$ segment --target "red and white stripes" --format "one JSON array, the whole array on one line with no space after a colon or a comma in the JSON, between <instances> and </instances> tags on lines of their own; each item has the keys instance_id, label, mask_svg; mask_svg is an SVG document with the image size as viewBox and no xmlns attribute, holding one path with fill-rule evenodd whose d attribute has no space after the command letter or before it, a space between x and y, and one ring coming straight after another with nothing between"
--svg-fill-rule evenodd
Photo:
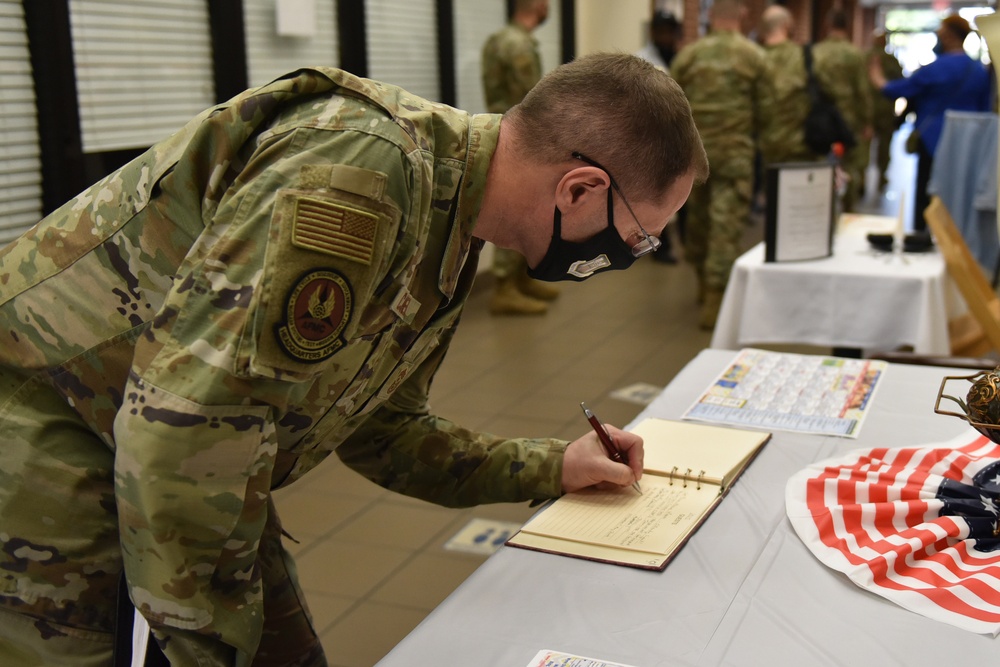
<instances>
[{"instance_id":1,"label":"red and white stripes","mask_svg":"<svg viewBox=\"0 0 1000 667\"><path fill-rule=\"evenodd\" d=\"M786 486L786 510L795 531L821 562L847 575L854 583L917 613L978 633L1000 634L1000 537L995 537L1000 506L1000 447L977 433L971 432L954 441L926 446L856 451L842 458L818 462L794 475Z\"/></svg>"}]
</instances>

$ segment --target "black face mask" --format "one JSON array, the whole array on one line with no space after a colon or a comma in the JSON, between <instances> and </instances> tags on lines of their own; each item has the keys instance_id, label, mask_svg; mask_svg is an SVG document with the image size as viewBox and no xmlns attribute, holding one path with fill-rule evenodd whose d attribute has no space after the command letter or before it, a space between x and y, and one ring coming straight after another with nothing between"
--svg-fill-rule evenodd
<instances>
[{"instance_id":1,"label":"black face mask","mask_svg":"<svg viewBox=\"0 0 1000 667\"><path fill-rule=\"evenodd\" d=\"M557 207L554 212L553 235L546 254L536 267L528 269L528 276L538 280L552 282L565 280L582 281L599 271L608 270L621 270L630 267L635 260L630 246L622 239L613 223L613 204L611 187L608 191L608 226L596 235L582 242L572 242L561 239L561 213Z\"/></svg>"}]
</instances>

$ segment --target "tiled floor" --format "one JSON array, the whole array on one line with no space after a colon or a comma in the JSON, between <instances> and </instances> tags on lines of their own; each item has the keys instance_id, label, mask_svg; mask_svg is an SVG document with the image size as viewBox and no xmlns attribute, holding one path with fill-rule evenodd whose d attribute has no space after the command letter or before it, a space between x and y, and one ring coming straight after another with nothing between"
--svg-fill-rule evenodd
<instances>
[{"instance_id":1,"label":"tiled floor","mask_svg":"<svg viewBox=\"0 0 1000 667\"><path fill-rule=\"evenodd\" d=\"M604 274L582 284L568 283L548 314L534 318L492 317L488 312L488 289L479 289L471 298L451 350L435 381L431 395L433 411L471 428L512 436L552 436L574 439L588 430L578 404L584 400L605 421L624 426L642 409L640 405L609 397L610 392L637 382L663 386L696 354L709 344L710 334L698 329L694 274L687 266L658 263L646 258L627 271ZM479 565L486 557L443 549L444 544L474 516L521 523L533 513L526 504L485 506L466 510L446 509L383 491L340 464L335 455L292 487L278 492L276 502L286 528L300 543L289 545L297 560L300 577L331 664L343 667L369 667L378 661ZM865 210L895 215L896 182L910 178L901 160L886 197L871 196ZM746 248L761 239L760 225L747 227Z\"/></svg>"}]
</instances>

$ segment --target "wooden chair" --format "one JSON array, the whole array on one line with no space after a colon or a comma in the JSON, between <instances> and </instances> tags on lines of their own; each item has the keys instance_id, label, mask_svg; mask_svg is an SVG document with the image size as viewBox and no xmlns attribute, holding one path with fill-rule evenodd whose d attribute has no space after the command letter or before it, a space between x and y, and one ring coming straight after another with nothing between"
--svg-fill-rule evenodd
<instances>
[{"instance_id":1,"label":"wooden chair","mask_svg":"<svg viewBox=\"0 0 1000 667\"><path fill-rule=\"evenodd\" d=\"M949 322L952 354L958 356L978 356L990 352L1000 352L1000 299L969 250L946 207L938 197L933 197L930 204L924 212L924 216L935 238L938 247L944 258L947 269L967 304L969 311L965 316Z\"/></svg>"}]
</instances>

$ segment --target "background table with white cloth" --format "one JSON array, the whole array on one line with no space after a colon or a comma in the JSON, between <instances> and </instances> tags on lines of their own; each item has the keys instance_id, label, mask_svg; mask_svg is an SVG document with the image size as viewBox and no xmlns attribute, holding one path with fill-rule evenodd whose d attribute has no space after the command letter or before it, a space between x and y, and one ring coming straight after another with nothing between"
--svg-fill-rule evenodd
<instances>
[{"instance_id":1,"label":"background table with white cloth","mask_svg":"<svg viewBox=\"0 0 1000 667\"><path fill-rule=\"evenodd\" d=\"M507 547L501 548L378 664L384 667L475 664L523 667L542 648L643 667L662 665L895 665L994 664L1000 654L1000 641L920 616L855 586L844 576L823 566L797 537L784 513L785 481L808 464L858 448L889 447L947 440L971 428L959 419L934 414L933 407L941 377L963 371L892 364L885 373L860 436L853 439L778 431L707 521L663 572L653 572ZM703 350L633 422L632 426L647 417L678 419L736 355L732 351Z\"/></svg>"},{"instance_id":2,"label":"background table with white cloth","mask_svg":"<svg viewBox=\"0 0 1000 667\"><path fill-rule=\"evenodd\" d=\"M947 355L950 351L948 321L967 310L946 269L945 264L937 249L923 253L882 252L872 249L866 237L870 231L892 233L898 224L895 218L880 216L844 215L841 219L830 258L792 262L766 262L763 242L753 247L735 261L710 345L715 348L731 349L758 344L800 344L838 348L889 351L909 344L917 354Z\"/></svg>"}]
</instances>

